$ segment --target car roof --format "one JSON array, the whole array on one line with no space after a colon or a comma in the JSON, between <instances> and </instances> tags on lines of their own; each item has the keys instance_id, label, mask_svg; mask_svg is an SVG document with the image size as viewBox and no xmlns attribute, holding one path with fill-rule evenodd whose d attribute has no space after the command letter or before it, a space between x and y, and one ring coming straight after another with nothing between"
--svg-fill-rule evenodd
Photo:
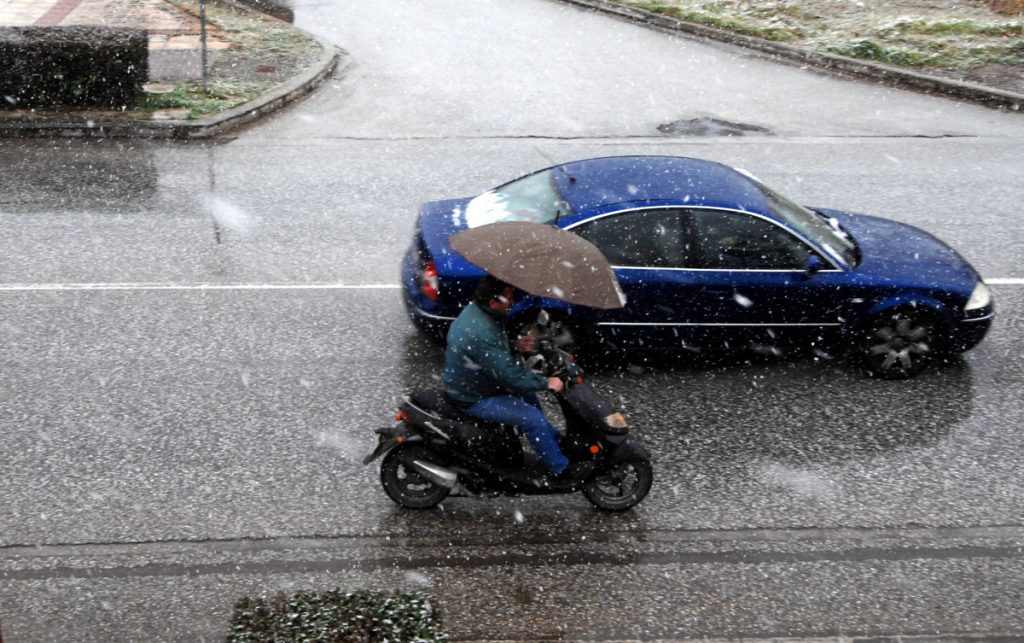
<instances>
[{"instance_id":1,"label":"car roof","mask_svg":"<svg viewBox=\"0 0 1024 643\"><path fill-rule=\"evenodd\" d=\"M556 170L556 178L563 196L576 214L590 215L600 212L653 204L713 207L743 210L771 216L765 196L748 176L723 164L701 159L669 156L614 156L580 160L554 166L541 171Z\"/></svg>"}]
</instances>

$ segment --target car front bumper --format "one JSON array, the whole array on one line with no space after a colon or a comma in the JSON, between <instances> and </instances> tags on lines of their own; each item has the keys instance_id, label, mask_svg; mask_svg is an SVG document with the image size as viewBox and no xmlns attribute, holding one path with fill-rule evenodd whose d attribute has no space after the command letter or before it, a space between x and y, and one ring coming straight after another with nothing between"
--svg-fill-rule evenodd
<instances>
[{"instance_id":1,"label":"car front bumper","mask_svg":"<svg viewBox=\"0 0 1024 643\"><path fill-rule=\"evenodd\" d=\"M987 334L994 320L994 312L991 308L976 316L969 317L960 321L952 338L952 349L956 352L963 352L975 347L982 341Z\"/></svg>"}]
</instances>

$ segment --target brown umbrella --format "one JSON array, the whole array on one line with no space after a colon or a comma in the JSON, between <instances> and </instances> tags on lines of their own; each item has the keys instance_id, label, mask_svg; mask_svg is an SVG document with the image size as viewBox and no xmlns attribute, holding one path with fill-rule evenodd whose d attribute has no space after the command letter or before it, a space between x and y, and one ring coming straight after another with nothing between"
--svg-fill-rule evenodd
<instances>
[{"instance_id":1,"label":"brown umbrella","mask_svg":"<svg viewBox=\"0 0 1024 643\"><path fill-rule=\"evenodd\" d=\"M607 260L596 246L576 234L548 225L522 221L509 221L490 224L460 232L450 238L450 246L472 263L498 278L533 295L561 300L570 303L604 309L622 308L627 301Z\"/></svg>"}]
</instances>

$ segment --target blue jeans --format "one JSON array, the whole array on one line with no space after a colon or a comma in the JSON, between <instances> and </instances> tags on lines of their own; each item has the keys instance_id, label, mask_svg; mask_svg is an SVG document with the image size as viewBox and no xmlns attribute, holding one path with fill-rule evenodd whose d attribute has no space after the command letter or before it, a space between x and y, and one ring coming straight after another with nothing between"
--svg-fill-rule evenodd
<instances>
[{"instance_id":1,"label":"blue jeans","mask_svg":"<svg viewBox=\"0 0 1024 643\"><path fill-rule=\"evenodd\" d=\"M557 475L566 469L569 463L557 444L557 431L547 420L535 394L524 397L507 395L484 398L477 402L466 410L469 414L484 420L520 427L524 432L528 441L549 471Z\"/></svg>"}]
</instances>

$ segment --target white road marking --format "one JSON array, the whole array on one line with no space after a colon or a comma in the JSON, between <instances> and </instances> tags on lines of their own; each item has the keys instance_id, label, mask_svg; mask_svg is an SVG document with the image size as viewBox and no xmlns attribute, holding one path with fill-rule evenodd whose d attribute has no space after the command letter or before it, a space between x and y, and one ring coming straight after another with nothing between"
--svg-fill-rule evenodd
<instances>
[{"instance_id":1,"label":"white road marking","mask_svg":"<svg viewBox=\"0 0 1024 643\"><path fill-rule=\"evenodd\" d=\"M129 291L143 290L148 291L161 290L184 291L247 290L380 290L400 289L400 284L353 284L331 283L288 284L199 284L147 283L56 283L44 284L0 284L0 292L33 291L108 291L112 290Z\"/></svg>"},{"instance_id":2,"label":"white road marking","mask_svg":"<svg viewBox=\"0 0 1024 643\"><path fill-rule=\"evenodd\" d=\"M188 284L160 283L76 283L0 284L0 292L63 291L200 291L279 290L392 290L401 288L401 284L372 283L366 284L320 283L301 284L297 283L289 284L285 283L219 284L197 283ZM989 286L1009 285L1024 285L1024 278L1005 277L984 279Z\"/></svg>"}]
</instances>

